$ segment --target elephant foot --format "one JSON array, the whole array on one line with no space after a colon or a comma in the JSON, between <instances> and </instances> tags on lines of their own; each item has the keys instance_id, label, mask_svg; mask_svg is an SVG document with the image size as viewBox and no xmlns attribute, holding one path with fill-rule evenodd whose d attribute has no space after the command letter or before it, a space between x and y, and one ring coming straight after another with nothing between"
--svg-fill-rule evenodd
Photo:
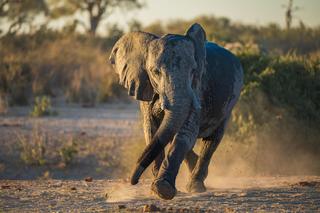
<instances>
[{"instance_id":1,"label":"elephant foot","mask_svg":"<svg viewBox=\"0 0 320 213\"><path fill-rule=\"evenodd\" d=\"M151 186L151 190L158 196L163 199L168 200L169 200L173 199L177 192L176 188L171 185L168 181L162 178L161 179L157 179L153 182Z\"/></svg>"},{"instance_id":2,"label":"elephant foot","mask_svg":"<svg viewBox=\"0 0 320 213\"><path fill-rule=\"evenodd\" d=\"M193 193L198 193L205 192L206 190L206 188L203 181L195 180L191 180L187 185L186 187L188 192Z\"/></svg>"}]
</instances>

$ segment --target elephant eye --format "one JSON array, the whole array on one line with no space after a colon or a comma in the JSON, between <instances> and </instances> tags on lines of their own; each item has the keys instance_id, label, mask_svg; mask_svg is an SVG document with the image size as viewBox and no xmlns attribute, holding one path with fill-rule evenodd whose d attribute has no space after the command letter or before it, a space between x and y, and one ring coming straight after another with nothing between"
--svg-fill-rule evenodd
<instances>
[{"instance_id":1,"label":"elephant eye","mask_svg":"<svg viewBox=\"0 0 320 213\"><path fill-rule=\"evenodd\" d=\"M156 68L154 68L153 71L156 75L160 75L160 69Z\"/></svg>"}]
</instances>

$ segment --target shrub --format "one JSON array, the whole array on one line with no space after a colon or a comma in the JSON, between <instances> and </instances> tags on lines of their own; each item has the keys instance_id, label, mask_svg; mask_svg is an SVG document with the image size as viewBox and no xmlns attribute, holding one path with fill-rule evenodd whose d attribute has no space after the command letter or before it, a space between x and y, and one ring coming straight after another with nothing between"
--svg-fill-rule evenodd
<instances>
[{"instance_id":1,"label":"shrub","mask_svg":"<svg viewBox=\"0 0 320 213\"><path fill-rule=\"evenodd\" d=\"M310 60L302 56L290 55L276 57L260 54L243 54L239 55L239 57L245 70L245 77L243 90L241 100L245 101L252 105L253 102L254 92L257 87L266 97L268 104L264 105L267 109L273 106L284 109L296 118L310 124L320 124L320 101L318 92L320 87L320 67L318 66L318 62Z\"/></svg>"},{"instance_id":2,"label":"shrub","mask_svg":"<svg viewBox=\"0 0 320 213\"><path fill-rule=\"evenodd\" d=\"M53 137L49 137L48 134L39 127L39 124L35 124L32 129L30 134L25 134L18 132L16 134L17 141L20 148L20 157L23 162L27 165L40 166L47 164L53 164L61 166L61 165L66 166L73 162L74 159L78 153L78 144L74 136L64 137L61 139L54 139Z\"/></svg>"},{"instance_id":3,"label":"shrub","mask_svg":"<svg viewBox=\"0 0 320 213\"><path fill-rule=\"evenodd\" d=\"M52 97L61 96L68 102L74 102L89 106L94 106L96 102L125 98L124 91L118 84L118 78L107 62L108 54L106 54L115 41L106 38L92 37L87 37L83 35L71 34L69 35L57 32L52 32L48 30L27 35L23 34L12 37L7 36L0 39L1 48L0 51L0 92L4 93L7 97L10 105L24 105L29 103L31 97L38 96L48 96Z\"/></svg>"},{"instance_id":4,"label":"shrub","mask_svg":"<svg viewBox=\"0 0 320 213\"><path fill-rule=\"evenodd\" d=\"M243 154L244 161L250 164L249 167L253 170L253 174L300 174L304 173L313 174L319 174L320 170L319 166L312 163L319 160L320 149L318 139L320 136L318 129L320 122L320 101L319 96L320 80L320 70L317 62L301 56L289 55L279 57L261 54L255 54L243 52L239 56L242 62L245 74L245 81L239 101L232 113L231 121L227 130L227 137L229 141L236 142L239 152Z\"/></svg>"},{"instance_id":5,"label":"shrub","mask_svg":"<svg viewBox=\"0 0 320 213\"><path fill-rule=\"evenodd\" d=\"M59 155L61 158L62 162L66 165L70 164L73 160L76 154L78 153L77 144L73 137L69 137L69 140L66 142L62 142L63 146L59 149Z\"/></svg>"},{"instance_id":6,"label":"shrub","mask_svg":"<svg viewBox=\"0 0 320 213\"><path fill-rule=\"evenodd\" d=\"M30 89L32 80L31 70L28 64L26 64L22 61L12 58L15 56L6 56L1 60L7 60L4 62L0 60L0 92L4 98L4 96L8 98L8 104L13 105L24 105L28 104L28 99L31 93Z\"/></svg>"},{"instance_id":7,"label":"shrub","mask_svg":"<svg viewBox=\"0 0 320 213\"><path fill-rule=\"evenodd\" d=\"M6 114L8 109L8 102L6 94L4 94L0 93L0 115L2 114Z\"/></svg>"},{"instance_id":8,"label":"shrub","mask_svg":"<svg viewBox=\"0 0 320 213\"><path fill-rule=\"evenodd\" d=\"M34 117L39 117L44 116L57 115L57 112L52 110L51 101L50 97L46 96L41 96L43 97L36 97L32 112L29 114Z\"/></svg>"},{"instance_id":9,"label":"shrub","mask_svg":"<svg viewBox=\"0 0 320 213\"><path fill-rule=\"evenodd\" d=\"M28 165L44 165L46 162L45 155L46 151L46 147L48 143L48 139L47 134L40 130L39 127L34 127L30 136L28 137L24 135L16 133L19 146L20 144L21 151L20 156L23 162Z\"/></svg>"}]
</instances>

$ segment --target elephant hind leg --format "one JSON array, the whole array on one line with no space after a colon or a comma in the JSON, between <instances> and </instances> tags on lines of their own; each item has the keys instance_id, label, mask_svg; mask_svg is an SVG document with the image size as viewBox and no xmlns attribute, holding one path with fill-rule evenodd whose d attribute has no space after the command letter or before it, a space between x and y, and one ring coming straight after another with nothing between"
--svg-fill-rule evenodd
<instances>
[{"instance_id":1,"label":"elephant hind leg","mask_svg":"<svg viewBox=\"0 0 320 213\"><path fill-rule=\"evenodd\" d=\"M224 130L226 125L227 120L226 120L221 123L221 124L214 132L211 136L202 139L202 145L200 153L198 159L194 168L192 172L191 177L188 184L187 185L187 190L190 192L202 192L206 191L205 184L204 186L204 181L206 178L208 174L208 167L212 156L215 151L220 143L224 134Z\"/></svg>"},{"instance_id":2,"label":"elephant hind leg","mask_svg":"<svg viewBox=\"0 0 320 213\"><path fill-rule=\"evenodd\" d=\"M186 164L190 173L192 173L196 165L198 159L198 155L192 150L190 150L186 155L184 161Z\"/></svg>"}]
</instances>

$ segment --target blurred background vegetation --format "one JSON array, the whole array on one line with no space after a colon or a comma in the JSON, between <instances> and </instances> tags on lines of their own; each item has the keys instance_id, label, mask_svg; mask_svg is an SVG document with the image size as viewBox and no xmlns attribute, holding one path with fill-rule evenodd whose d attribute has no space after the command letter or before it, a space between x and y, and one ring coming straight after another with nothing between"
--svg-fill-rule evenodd
<instances>
[{"instance_id":1,"label":"blurred background vegetation","mask_svg":"<svg viewBox=\"0 0 320 213\"><path fill-rule=\"evenodd\" d=\"M286 27L284 28L275 23L263 26L235 23L224 17L202 16L187 20L172 20L168 22L155 22L145 27L135 19L128 24L129 29L121 29L117 24L109 23L104 36L95 33L102 20L107 19L115 8L121 8L125 11L142 8L145 3L137 0L88 0L37 0L11 1L1 0L0 9L1 36L0 41L0 113L5 113L11 106L32 104L38 95L52 98L52 104L63 103L79 103L84 106L93 106L99 103L118 101L129 101L126 92L118 84L118 79L107 61L110 50L119 37L127 31L138 30L150 32L160 36L169 33L183 34L192 23L199 22L207 32L207 39L226 47L240 58L245 72L245 82L239 103L234 111L227 137L246 145L255 144L255 153L248 149L250 156L262 155L257 150L270 150L288 153L288 160L298 162L297 152L306 152L310 158L310 162L319 162L320 154L320 27L308 27L301 20L298 26L291 26L293 8L291 0L285 12ZM50 24L62 19L66 20L61 28L53 29ZM74 14L85 14L88 19L86 24L73 17ZM260 156L266 160L265 164L272 162L277 166L277 158L271 159L267 156ZM313 164L313 171L320 173L320 164Z\"/></svg>"}]
</instances>

